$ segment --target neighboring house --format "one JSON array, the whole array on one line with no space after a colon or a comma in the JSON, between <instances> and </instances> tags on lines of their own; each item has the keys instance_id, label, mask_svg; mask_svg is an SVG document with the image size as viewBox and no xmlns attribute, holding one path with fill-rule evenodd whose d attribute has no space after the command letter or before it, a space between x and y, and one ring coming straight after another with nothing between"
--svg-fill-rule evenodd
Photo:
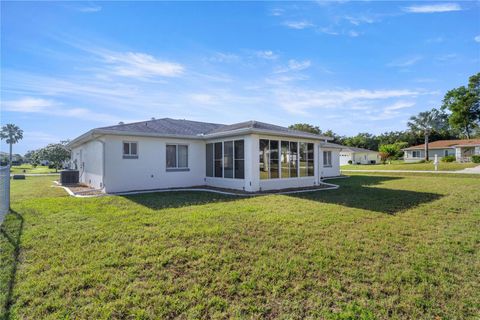
<instances>
[{"instance_id":1,"label":"neighboring house","mask_svg":"<svg viewBox=\"0 0 480 320\"><path fill-rule=\"evenodd\" d=\"M451 155L455 156L457 162L471 162L471 155L480 155L480 139L470 139L468 140L441 140L429 143L429 156L430 160L433 160L436 154L440 160L440 158ZM418 145L403 149L405 162L416 162L425 159L425 152L424 150L425 144Z\"/></svg>"},{"instance_id":2,"label":"neighboring house","mask_svg":"<svg viewBox=\"0 0 480 320\"><path fill-rule=\"evenodd\" d=\"M209 186L242 190L250 192L288 188L306 187L318 185L322 178L340 175L339 164L339 153L341 146L327 142L331 138L255 121L251 121L228 125L165 118L128 124L122 124L94 129L71 141L68 145L70 150L73 167L80 171L80 182L109 193L139 190L201 186Z\"/></svg>"},{"instance_id":3,"label":"neighboring house","mask_svg":"<svg viewBox=\"0 0 480 320\"><path fill-rule=\"evenodd\" d=\"M366 149L354 147L350 147L344 146L340 152L340 166L349 164L349 160L351 164L375 164L380 161L379 154L378 152Z\"/></svg>"}]
</instances>

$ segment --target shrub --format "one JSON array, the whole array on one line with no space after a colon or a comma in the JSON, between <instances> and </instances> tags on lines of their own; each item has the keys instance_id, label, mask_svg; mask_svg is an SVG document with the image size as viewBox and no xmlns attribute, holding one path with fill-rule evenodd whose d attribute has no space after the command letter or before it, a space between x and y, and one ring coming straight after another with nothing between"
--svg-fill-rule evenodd
<instances>
[{"instance_id":1,"label":"shrub","mask_svg":"<svg viewBox=\"0 0 480 320\"><path fill-rule=\"evenodd\" d=\"M473 155L471 158L473 163L480 163L480 155Z\"/></svg>"},{"instance_id":2,"label":"shrub","mask_svg":"<svg viewBox=\"0 0 480 320\"><path fill-rule=\"evenodd\" d=\"M445 156L441 158L441 161L444 162L454 162L456 159L457 158L453 155L447 155L449 156Z\"/></svg>"},{"instance_id":3,"label":"shrub","mask_svg":"<svg viewBox=\"0 0 480 320\"><path fill-rule=\"evenodd\" d=\"M348 160L348 164L352 165L351 164L353 163L352 160Z\"/></svg>"}]
</instances>

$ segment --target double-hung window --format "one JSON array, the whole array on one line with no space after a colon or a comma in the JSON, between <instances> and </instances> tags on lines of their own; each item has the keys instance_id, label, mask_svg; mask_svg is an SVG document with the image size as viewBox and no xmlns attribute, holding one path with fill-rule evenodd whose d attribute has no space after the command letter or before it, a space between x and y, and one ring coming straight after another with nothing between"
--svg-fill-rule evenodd
<instances>
[{"instance_id":1,"label":"double-hung window","mask_svg":"<svg viewBox=\"0 0 480 320\"><path fill-rule=\"evenodd\" d=\"M124 141L123 144L123 159L138 159L138 143L136 142L128 142Z\"/></svg>"},{"instance_id":2,"label":"double-hung window","mask_svg":"<svg viewBox=\"0 0 480 320\"><path fill-rule=\"evenodd\" d=\"M166 144L166 167L167 171L179 171L188 170L188 145L176 144Z\"/></svg>"},{"instance_id":3,"label":"double-hung window","mask_svg":"<svg viewBox=\"0 0 480 320\"><path fill-rule=\"evenodd\" d=\"M323 151L323 166L326 167L332 167L332 151Z\"/></svg>"}]
</instances>

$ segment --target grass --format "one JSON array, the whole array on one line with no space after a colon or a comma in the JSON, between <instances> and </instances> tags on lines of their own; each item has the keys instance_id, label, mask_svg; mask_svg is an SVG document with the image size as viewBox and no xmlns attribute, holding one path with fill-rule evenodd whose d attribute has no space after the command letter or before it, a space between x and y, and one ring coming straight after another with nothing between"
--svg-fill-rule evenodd
<instances>
[{"instance_id":1,"label":"grass","mask_svg":"<svg viewBox=\"0 0 480 320\"><path fill-rule=\"evenodd\" d=\"M411 170L426 171L435 170L435 167L433 163L403 163L395 162L391 164L362 165L345 165L340 167L341 170ZM455 171L473 167L477 166L480 164L470 163L460 163L452 162L450 163L440 162L437 170L444 171Z\"/></svg>"},{"instance_id":2,"label":"grass","mask_svg":"<svg viewBox=\"0 0 480 320\"><path fill-rule=\"evenodd\" d=\"M49 169L48 166L38 166L34 168L32 165L28 164L25 164L17 166L12 166L11 169L11 173L14 174L25 174L23 173L30 174L38 174L55 173L55 169Z\"/></svg>"},{"instance_id":3,"label":"grass","mask_svg":"<svg viewBox=\"0 0 480 320\"><path fill-rule=\"evenodd\" d=\"M29 177L24 181L12 181L13 209L16 213L8 216L3 232L12 240L0 235L0 303L8 301L9 319L65 319L252 318L394 319L475 319L480 312L480 201L480 179L474 175L389 174L353 175L349 178L331 181L341 185L341 189L301 194L296 196L277 195L248 198L238 198L206 193L165 193L95 198L68 198L62 189L50 187L52 177Z\"/></svg>"}]
</instances>

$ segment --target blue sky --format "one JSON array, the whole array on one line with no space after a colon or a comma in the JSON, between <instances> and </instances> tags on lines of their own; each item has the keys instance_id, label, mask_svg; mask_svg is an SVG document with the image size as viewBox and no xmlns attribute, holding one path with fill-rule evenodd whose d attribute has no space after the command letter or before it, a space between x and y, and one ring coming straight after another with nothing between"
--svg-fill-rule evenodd
<instances>
[{"instance_id":1,"label":"blue sky","mask_svg":"<svg viewBox=\"0 0 480 320\"><path fill-rule=\"evenodd\" d=\"M225 123L233 123L252 119L283 125L304 121L348 136L361 132L377 133L404 129L409 116L440 105L445 90L466 84L469 76L480 71L480 2L416 2L334 1L330 2L197 2L193 3L121 2L1 2L1 123L15 123L25 131L24 139L13 151L21 153L61 140L73 138L92 128L124 122L166 117Z\"/></svg>"}]
</instances>

